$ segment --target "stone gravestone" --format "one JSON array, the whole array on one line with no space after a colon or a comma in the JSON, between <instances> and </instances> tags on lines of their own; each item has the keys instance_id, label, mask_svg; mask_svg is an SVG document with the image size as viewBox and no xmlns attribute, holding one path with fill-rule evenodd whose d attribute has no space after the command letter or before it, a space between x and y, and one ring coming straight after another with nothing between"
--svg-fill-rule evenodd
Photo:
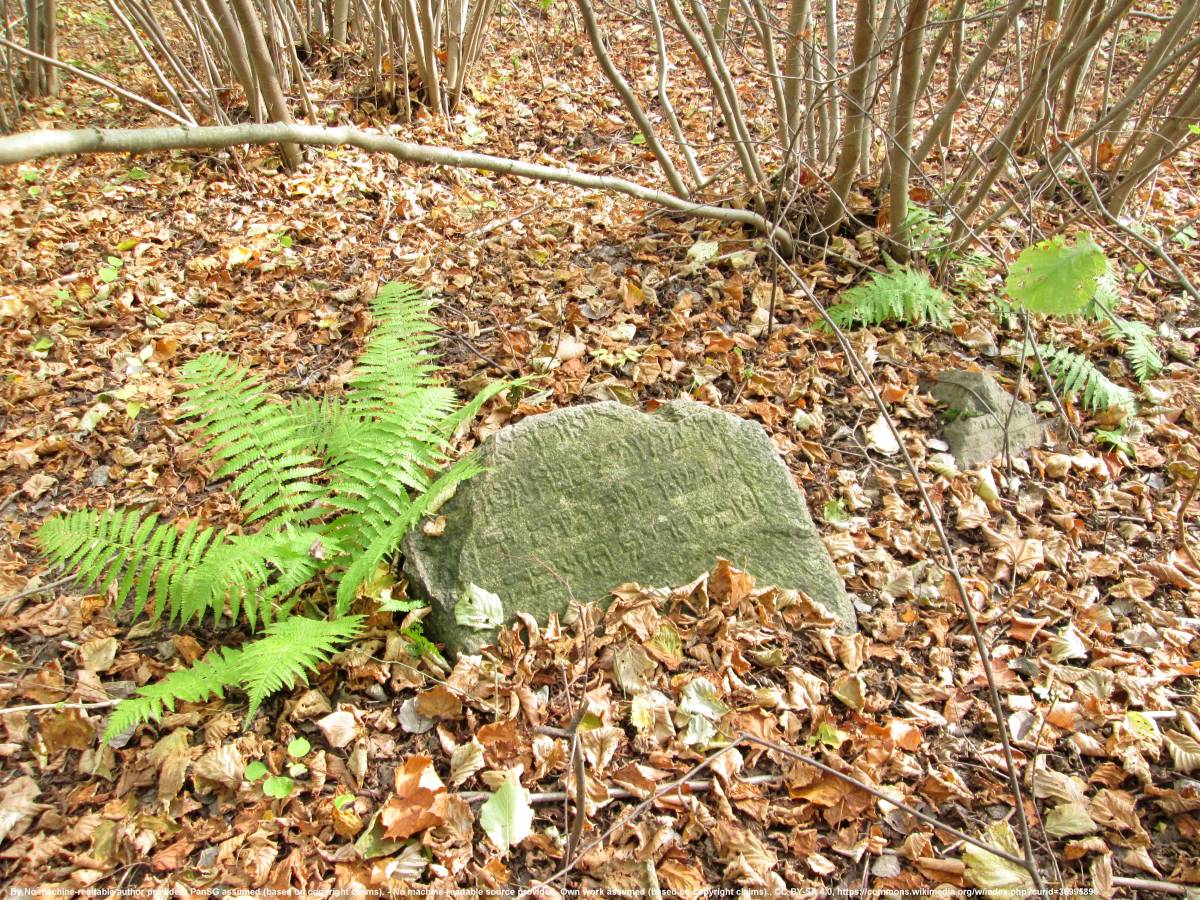
<instances>
[{"instance_id":1,"label":"stone gravestone","mask_svg":"<svg viewBox=\"0 0 1200 900\"><path fill-rule=\"evenodd\" d=\"M474 652L495 638L496 628L467 627L457 622L456 604L466 602L459 614L472 608L473 585L500 598L506 624L518 610L528 612L544 624L550 612L564 612L571 596L581 602L605 600L613 587L631 581L654 587L684 585L711 568L719 556L757 576L758 584L800 589L835 613L847 630L855 627L854 611L790 473L762 426L688 400L671 402L649 415L611 401L535 415L490 437L479 449L486 471L463 485L440 510L447 523L439 537L416 530L405 541L405 569L416 594L430 600L433 610L427 620L431 637L445 644L449 653Z\"/></svg>"},{"instance_id":2,"label":"stone gravestone","mask_svg":"<svg viewBox=\"0 0 1200 900\"><path fill-rule=\"evenodd\" d=\"M944 436L958 465L963 468L972 468L996 458L1005 451L1005 423L1015 399L991 377L983 373L964 370L949 370L939 374L929 389L934 398L946 406ZM1043 439L1043 428L1027 403L1017 400L1007 429L1009 452L1016 456L1031 447L1040 445Z\"/></svg>"}]
</instances>

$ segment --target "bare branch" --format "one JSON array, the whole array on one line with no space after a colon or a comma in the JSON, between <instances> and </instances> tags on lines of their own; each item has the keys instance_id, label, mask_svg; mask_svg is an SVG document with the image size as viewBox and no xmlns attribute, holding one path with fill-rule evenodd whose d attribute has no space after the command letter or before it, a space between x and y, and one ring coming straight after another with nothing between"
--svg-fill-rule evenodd
<instances>
[{"instance_id":1,"label":"bare branch","mask_svg":"<svg viewBox=\"0 0 1200 900\"><path fill-rule=\"evenodd\" d=\"M330 147L348 144L370 152L387 153L406 162L474 169L597 190L613 191L696 218L706 218L748 225L773 238L786 253L790 253L794 244L789 233L753 211L694 203L675 195L612 176L592 174L484 154L465 152L401 141L388 136L345 127L329 128L296 124L271 123L200 127L27 132L0 138L0 163L15 163L48 156L109 152L139 153L175 149L218 149L244 144L258 145L288 143Z\"/></svg>"},{"instance_id":2,"label":"bare branch","mask_svg":"<svg viewBox=\"0 0 1200 900\"><path fill-rule=\"evenodd\" d=\"M181 125L186 126L192 124L172 111L158 105L149 100L108 81L100 76L58 60L31 51L0 36L0 45L26 56L60 68L84 79L100 85L115 94L167 117Z\"/></svg>"}]
</instances>

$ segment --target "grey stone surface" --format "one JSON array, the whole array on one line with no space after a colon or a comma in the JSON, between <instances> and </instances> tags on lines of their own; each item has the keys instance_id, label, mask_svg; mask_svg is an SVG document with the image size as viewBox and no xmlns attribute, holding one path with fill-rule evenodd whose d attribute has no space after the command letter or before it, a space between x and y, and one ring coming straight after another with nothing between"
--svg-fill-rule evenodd
<instances>
[{"instance_id":1,"label":"grey stone surface","mask_svg":"<svg viewBox=\"0 0 1200 900\"><path fill-rule=\"evenodd\" d=\"M971 468L1000 456L1004 451L1005 422L1014 398L986 373L963 370L949 370L939 374L929 390L935 399L946 406L944 436L958 465L963 468ZM1017 455L1042 443L1044 436L1042 427L1028 404L1018 400L1008 423L1008 446L1010 454Z\"/></svg>"},{"instance_id":2,"label":"grey stone surface","mask_svg":"<svg viewBox=\"0 0 1200 900\"><path fill-rule=\"evenodd\" d=\"M544 624L550 612L566 610L571 593L580 602L607 599L612 588L632 580L648 586L682 586L710 569L719 556L757 576L759 584L801 589L835 613L849 630L855 627L853 608L810 517L804 498L762 426L688 400L671 402L650 415L610 401L532 416L486 440L479 451L487 471L463 485L439 512L448 518L444 532L435 538L416 529L405 541L405 570L416 593L432 601L428 632L452 654L475 651L495 638L495 630L470 629L456 624L455 605L473 583L499 596L507 622L518 611L529 612Z\"/></svg>"}]
</instances>

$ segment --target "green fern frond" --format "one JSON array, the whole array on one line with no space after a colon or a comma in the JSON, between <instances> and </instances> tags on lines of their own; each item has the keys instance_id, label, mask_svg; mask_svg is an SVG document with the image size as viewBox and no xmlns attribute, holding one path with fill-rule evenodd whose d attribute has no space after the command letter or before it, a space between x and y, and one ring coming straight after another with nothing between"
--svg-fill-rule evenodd
<instances>
[{"instance_id":1,"label":"green fern frond","mask_svg":"<svg viewBox=\"0 0 1200 900\"><path fill-rule=\"evenodd\" d=\"M342 512L334 528L354 551L371 547L399 522L415 523L411 500L430 491L438 474L450 461L450 441L459 425L475 416L486 401L511 384L499 383L482 390L471 402L459 407L456 392L434 380L436 369L432 346L431 302L410 285L384 285L372 306L377 324L350 379L347 404L353 418L353 438L330 453L330 504Z\"/></svg>"},{"instance_id":2,"label":"green fern frond","mask_svg":"<svg viewBox=\"0 0 1200 900\"><path fill-rule=\"evenodd\" d=\"M949 238L951 234L951 221L949 215L937 216L930 210L917 204L909 203L903 222L903 232L909 236L910 249L927 257L939 268L947 262L953 255Z\"/></svg>"},{"instance_id":3,"label":"green fern frond","mask_svg":"<svg viewBox=\"0 0 1200 900\"><path fill-rule=\"evenodd\" d=\"M118 509L102 511L81 510L53 517L42 525L35 538L44 556L74 573L80 583L97 585L101 593L115 583L117 608L133 593L135 617L147 609L154 621L169 607L173 618L185 608L202 611L225 599L217 581L197 585L193 578L223 546L229 537L210 528L200 529L195 520L182 530L173 524L158 524L156 514L143 518L134 510Z\"/></svg>"},{"instance_id":4,"label":"green fern frond","mask_svg":"<svg viewBox=\"0 0 1200 900\"><path fill-rule=\"evenodd\" d=\"M174 524L157 524L157 516L142 517L134 510L117 509L106 511L81 510L48 519L34 537L47 558L71 571L82 584L95 584L102 593L115 583L116 607L121 608L132 593L134 617L146 612L154 622L168 609L170 619L186 623L212 612L215 621L227 607L234 619L243 611L251 627L273 619L271 600L287 596L312 579L324 564L310 553L314 541L324 541L323 554L327 559L342 552L336 540L316 531L259 533L251 535L233 535L210 528L200 529L195 521L182 530Z\"/></svg>"},{"instance_id":5,"label":"green fern frond","mask_svg":"<svg viewBox=\"0 0 1200 900\"><path fill-rule=\"evenodd\" d=\"M216 619L227 600L230 615L236 619L242 612L251 628L267 624L291 607L286 603L277 609L275 602L290 597L297 590L307 584L341 552L340 544L321 530L310 529L302 531L265 531L249 535L235 535L213 548L203 563L192 572L180 614L183 623L202 616L210 608Z\"/></svg>"},{"instance_id":6,"label":"green fern frond","mask_svg":"<svg viewBox=\"0 0 1200 900\"><path fill-rule=\"evenodd\" d=\"M307 449L318 457L324 459L343 453L354 440L360 419L352 413L343 402L326 397L319 400L311 397L302 397L289 402L288 411L294 426L302 435Z\"/></svg>"},{"instance_id":7,"label":"green fern frond","mask_svg":"<svg viewBox=\"0 0 1200 900\"><path fill-rule=\"evenodd\" d=\"M309 480L322 472L317 459L307 448L307 436L288 407L269 395L259 379L220 354L204 354L183 367L184 381L192 386L186 393L189 415L197 419L196 428L202 432L211 454L223 464L214 477L235 476L231 486L246 514L246 523L272 516L272 527L296 526L317 514L312 505L324 495L324 489Z\"/></svg>"},{"instance_id":8,"label":"green fern frond","mask_svg":"<svg viewBox=\"0 0 1200 900\"><path fill-rule=\"evenodd\" d=\"M308 673L327 660L339 647L355 638L361 631L363 616L346 616L330 621L295 616L267 625L266 636L242 646L236 665L236 678L248 695L250 703L245 722L249 723L263 701L277 690L293 686L298 682L307 683Z\"/></svg>"},{"instance_id":9,"label":"green fern frond","mask_svg":"<svg viewBox=\"0 0 1200 900\"><path fill-rule=\"evenodd\" d=\"M241 651L227 648L210 652L191 667L174 671L158 682L141 687L136 695L120 702L109 717L102 739L105 743L141 723L160 720L167 712L173 712L177 704L183 702L198 703L215 696L223 698L225 688L239 685L238 668Z\"/></svg>"},{"instance_id":10,"label":"green fern frond","mask_svg":"<svg viewBox=\"0 0 1200 900\"><path fill-rule=\"evenodd\" d=\"M386 285L372 307L377 324L350 379L346 401L303 399L285 403L268 393L262 381L221 355L204 355L185 367L187 411L219 463L217 478L229 477L248 521L263 523L255 534L232 534L192 523L182 528L127 510L76 512L50 519L36 535L47 557L106 589L114 586L118 606L132 595L135 611L187 621L226 610L265 630L265 636L239 649L211 653L190 669L177 671L116 707L105 740L139 723L157 719L180 702L200 702L237 683L249 693L248 721L271 692L293 685L361 631L362 616L346 616L361 584L421 518L435 510L458 484L481 470L473 456L449 465L455 430L477 414L483 403L510 384L494 384L460 408L455 392L438 381L430 300L410 285ZM326 570L337 584L336 615L332 622L291 615L303 587Z\"/></svg>"},{"instance_id":11,"label":"green fern frond","mask_svg":"<svg viewBox=\"0 0 1200 900\"><path fill-rule=\"evenodd\" d=\"M1109 339L1124 342L1124 352L1139 382L1144 382L1155 375L1163 369L1165 363L1154 345L1155 331L1142 322L1123 319L1111 314L1105 334Z\"/></svg>"},{"instance_id":12,"label":"green fern frond","mask_svg":"<svg viewBox=\"0 0 1200 900\"><path fill-rule=\"evenodd\" d=\"M851 328L860 323L869 326L891 321L919 325L929 322L938 326L949 325L951 304L942 291L933 285L926 274L911 269L893 265L889 272L874 274L869 282L854 287L844 292L842 301L828 308L828 315L841 327Z\"/></svg>"},{"instance_id":13,"label":"green fern frond","mask_svg":"<svg viewBox=\"0 0 1200 900\"><path fill-rule=\"evenodd\" d=\"M387 409L413 392L432 385L438 368L432 349L436 343L436 326L431 315L434 302L411 284L390 283L381 287L371 307L374 324L366 345L347 382L351 392L347 402L350 411L363 416L370 416Z\"/></svg>"},{"instance_id":14,"label":"green fern frond","mask_svg":"<svg viewBox=\"0 0 1200 900\"><path fill-rule=\"evenodd\" d=\"M1079 396L1085 409L1092 411L1103 411L1115 406L1123 407L1131 411L1137 410L1136 399L1132 391L1111 381L1086 357L1069 349L1048 344L1039 346L1042 362L1053 379L1057 390L1066 398Z\"/></svg>"},{"instance_id":15,"label":"green fern frond","mask_svg":"<svg viewBox=\"0 0 1200 900\"><path fill-rule=\"evenodd\" d=\"M489 384L479 391L472 400L464 404L455 412L445 418L440 424L438 430L442 437L449 440L464 423L472 421L478 414L486 402L504 391L528 384L532 377L525 377L510 381L494 382Z\"/></svg>"},{"instance_id":16,"label":"green fern frond","mask_svg":"<svg viewBox=\"0 0 1200 900\"><path fill-rule=\"evenodd\" d=\"M375 570L379 562L396 550L404 536L425 515L439 506L458 485L481 471L482 467L472 454L463 458L441 474L430 486L428 490L414 499L403 512L402 516L390 522L376 532L371 542L358 553L339 581L337 596L337 609L340 614L352 605L359 587Z\"/></svg>"}]
</instances>

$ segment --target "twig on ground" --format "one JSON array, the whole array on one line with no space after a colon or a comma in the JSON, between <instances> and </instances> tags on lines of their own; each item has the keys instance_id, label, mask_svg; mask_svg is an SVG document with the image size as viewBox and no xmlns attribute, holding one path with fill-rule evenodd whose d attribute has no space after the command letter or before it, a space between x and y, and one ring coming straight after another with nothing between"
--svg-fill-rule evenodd
<instances>
[{"instance_id":1,"label":"twig on ground","mask_svg":"<svg viewBox=\"0 0 1200 900\"><path fill-rule=\"evenodd\" d=\"M37 704L5 708L0 708L0 716L17 713L22 713L61 709L74 709L83 710L113 707L120 703L120 699L109 700L87 703L70 703L60 702Z\"/></svg>"},{"instance_id":2,"label":"twig on ground","mask_svg":"<svg viewBox=\"0 0 1200 900\"><path fill-rule=\"evenodd\" d=\"M1187 556L1194 566L1200 569L1200 563L1190 546L1187 534L1186 514L1200 486L1200 466L1198 466L1185 496L1182 500L1177 513L1176 522L1177 533L1176 538L1177 548L1182 550Z\"/></svg>"},{"instance_id":3,"label":"twig on ground","mask_svg":"<svg viewBox=\"0 0 1200 900\"><path fill-rule=\"evenodd\" d=\"M530 792L530 804L539 805L557 803L575 799L572 795L565 791L551 791L547 792ZM704 793L713 789L713 782L709 779L694 779L682 785L681 789L690 794ZM739 779L739 783L757 785L765 784L772 785L783 781L782 776L762 774ZM457 793L456 796L472 804L485 802L494 795L489 791L471 791ZM615 800L630 799L644 799L644 794L638 793L622 788L609 788L608 797Z\"/></svg>"},{"instance_id":4,"label":"twig on ground","mask_svg":"<svg viewBox=\"0 0 1200 900\"><path fill-rule=\"evenodd\" d=\"M1028 871L1038 892L1044 891L1044 884L1034 855L1032 834L1024 807L1023 793L1009 735L1004 707L1001 700L988 648L957 563L957 559L937 510L898 429L863 362L844 332L828 314L824 306L801 276L772 244L770 249L836 337L864 388L895 438L906 467L911 475L946 559L946 571L950 575L960 599L986 680L989 703L996 721L1016 817L1025 858L1019 863Z\"/></svg>"},{"instance_id":5,"label":"twig on ground","mask_svg":"<svg viewBox=\"0 0 1200 900\"><path fill-rule=\"evenodd\" d=\"M494 368L508 376L513 378L514 372L503 366L493 359L481 352L469 339L455 331L451 330L447 330L448 333L457 339L472 353L480 359Z\"/></svg>"},{"instance_id":6,"label":"twig on ground","mask_svg":"<svg viewBox=\"0 0 1200 900\"><path fill-rule=\"evenodd\" d=\"M547 206L550 201L546 200L502 220L494 220L477 229L463 235L463 239L476 238L481 237L495 230L507 226L529 214L539 211Z\"/></svg>"},{"instance_id":7,"label":"twig on ground","mask_svg":"<svg viewBox=\"0 0 1200 900\"><path fill-rule=\"evenodd\" d=\"M22 599L55 589L72 581L74 576L67 576L45 584L25 589L0 601L0 615L6 614L11 606Z\"/></svg>"},{"instance_id":8,"label":"twig on ground","mask_svg":"<svg viewBox=\"0 0 1200 900\"><path fill-rule=\"evenodd\" d=\"M1147 879L1122 877L1118 876L1111 879L1114 886L1140 890L1155 891L1180 896L1185 896L1189 893L1187 887L1169 882Z\"/></svg>"},{"instance_id":9,"label":"twig on ground","mask_svg":"<svg viewBox=\"0 0 1200 900\"><path fill-rule=\"evenodd\" d=\"M999 848L948 825L934 816L917 810L892 796L845 773L839 771L813 758L771 741L743 733L738 742L752 743L780 753L804 763L846 782L861 790L872 795L957 838L1024 868L1026 864L1024 860Z\"/></svg>"}]
</instances>

